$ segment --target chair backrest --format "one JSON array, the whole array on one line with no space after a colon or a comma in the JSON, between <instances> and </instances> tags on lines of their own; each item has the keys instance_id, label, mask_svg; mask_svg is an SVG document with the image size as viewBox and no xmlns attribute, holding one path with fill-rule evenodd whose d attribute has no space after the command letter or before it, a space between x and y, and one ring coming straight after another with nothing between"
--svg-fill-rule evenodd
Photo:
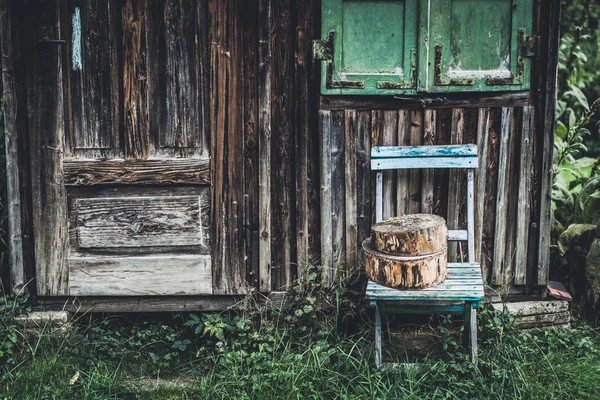
<instances>
[{"instance_id":1,"label":"chair backrest","mask_svg":"<svg viewBox=\"0 0 600 400\"><path fill-rule=\"evenodd\" d=\"M449 230L449 241L468 241L468 262L475 262L474 237L474 169L478 168L477 146L473 144L466 145L412 146L384 146L371 148L371 169L376 172L376 222L383 220L383 170L412 169L438 169L442 168L449 169L467 169L467 230Z\"/></svg>"}]
</instances>

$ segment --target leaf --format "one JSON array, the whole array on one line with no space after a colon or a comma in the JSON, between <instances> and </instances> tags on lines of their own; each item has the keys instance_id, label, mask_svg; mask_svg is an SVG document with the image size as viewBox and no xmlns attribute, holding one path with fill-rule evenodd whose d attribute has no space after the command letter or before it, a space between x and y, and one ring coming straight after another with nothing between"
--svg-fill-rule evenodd
<instances>
[{"instance_id":1,"label":"leaf","mask_svg":"<svg viewBox=\"0 0 600 400\"><path fill-rule=\"evenodd\" d=\"M582 236L591 232L595 233L596 225L592 224L571 224L560 236L558 239L558 245L561 256L563 256L569 251L573 244L575 242L579 241Z\"/></svg>"},{"instance_id":2,"label":"leaf","mask_svg":"<svg viewBox=\"0 0 600 400\"><path fill-rule=\"evenodd\" d=\"M587 98L583 92L578 87L574 85L570 85L569 89L570 89L567 93L573 96L586 111L589 111L589 104Z\"/></svg>"},{"instance_id":3,"label":"leaf","mask_svg":"<svg viewBox=\"0 0 600 400\"><path fill-rule=\"evenodd\" d=\"M585 274L588 281L592 289L596 295L600 294L600 238L596 238L593 242L587 255L585 265Z\"/></svg>"}]
</instances>

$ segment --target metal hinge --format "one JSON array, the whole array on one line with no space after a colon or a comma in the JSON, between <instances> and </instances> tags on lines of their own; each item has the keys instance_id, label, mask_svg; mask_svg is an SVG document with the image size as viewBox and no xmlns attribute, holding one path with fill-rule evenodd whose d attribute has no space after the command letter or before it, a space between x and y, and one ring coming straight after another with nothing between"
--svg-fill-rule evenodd
<instances>
[{"instance_id":1,"label":"metal hinge","mask_svg":"<svg viewBox=\"0 0 600 400\"><path fill-rule=\"evenodd\" d=\"M313 60L320 60L331 61L333 58L333 37L331 34L327 40L320 39L318 40L313 40Z\"/></svg>"},{"instance_id":2,"label":"metal hinge","mask_svg":"<svg viewBox=\"0 0 600 400\"><path fill-rule=\"evenodd\" d=\"M540 55L540 37L536 35L525 35L523 38L522 49L523 47L523 55L526 57L535 57Z\"/></svg>"}]
</instances>

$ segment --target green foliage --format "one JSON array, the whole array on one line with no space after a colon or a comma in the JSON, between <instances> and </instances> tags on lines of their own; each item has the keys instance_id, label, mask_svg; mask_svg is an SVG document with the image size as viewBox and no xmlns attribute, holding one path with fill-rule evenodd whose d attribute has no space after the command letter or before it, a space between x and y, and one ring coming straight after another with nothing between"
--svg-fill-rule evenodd
<instances>
[{"instance_id":1,"label":"green foliage","mask_svg":"<svg viewBox=\"0 0 600 400\"><path fill-rule=\"evenodd\" d=\"M16 362L14 355L18 347L23 341L23 336L17 328L15 324L15 318L20 315L28 311L28 295L11 294L6 296L0 296L0 365L7 363L12 364Z\"/></svg>"}]
</instances>

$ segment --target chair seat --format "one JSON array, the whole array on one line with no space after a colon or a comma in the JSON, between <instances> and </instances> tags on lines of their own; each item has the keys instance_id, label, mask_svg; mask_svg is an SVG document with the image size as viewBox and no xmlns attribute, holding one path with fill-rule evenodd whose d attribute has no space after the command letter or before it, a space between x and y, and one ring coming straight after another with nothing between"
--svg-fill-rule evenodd
<instances>
[{"instance_id":1,"label":"chair seat","mask_svg":"<svg viewBox=\"0 0 600 400\"><path fill-rule=\"evenodd\" d=\"M370 300L372 304L379 301L409 302L414 303L415 301L427 303L432 302L480 302L484 297L484 290L481 269L479 263L448 263L448 274L446 279L443 283L436 286L424 289L401 290L383 286L371 281L368 282L366 294L366 298Z\"/></svg>"}]
</instances>

